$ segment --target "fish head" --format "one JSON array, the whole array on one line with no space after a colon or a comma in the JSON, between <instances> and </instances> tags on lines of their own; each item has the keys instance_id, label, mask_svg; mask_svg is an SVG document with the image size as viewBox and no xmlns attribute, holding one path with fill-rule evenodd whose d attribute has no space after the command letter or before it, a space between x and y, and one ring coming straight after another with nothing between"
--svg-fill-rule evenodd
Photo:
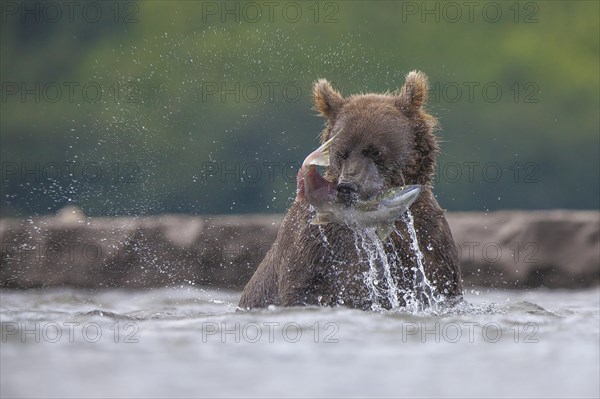
<instances>
[{"instance_id":1,"label":"fish head","mask_svg":"<svg viewBox=\"0 0 600 399\"><path fill-rule=\"evenodd\" d=\"M304 192L306 201L318 210L324 209L331 204L335 200L336 192L336 185L322 177L314 165L310 165L307 170L304 176Z\"/></svg>"},{"instance_id":2,"label":"fish head","mask_svg":"<svg viewBox=\"0 0 600 399\"><path fill-rule=\"evenodd\" d=\"M336 190L336 184L327 180L319 174L317 166L329 166L330 148L334 138L333 136L305 158L297 176L297 199L306 201L317 209L321 209L330 204L335 200Z\"/></svg>"}]
</instances>

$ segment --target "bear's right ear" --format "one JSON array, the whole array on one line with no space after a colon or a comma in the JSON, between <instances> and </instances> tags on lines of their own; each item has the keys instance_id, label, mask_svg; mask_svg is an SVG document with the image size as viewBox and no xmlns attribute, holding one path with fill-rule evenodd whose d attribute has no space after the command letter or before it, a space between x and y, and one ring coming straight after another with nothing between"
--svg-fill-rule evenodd
<instances>
[{"instance_id":1,"label":"bear's right ear","mask_svg":"<svg viewBox=\"0 0 600 399\"><path fill-rule=\"evenodd\" d=\"M332 87L330 83L325 79L320 79L314 84L313 91L313 99L315 106L315 108L321 115L333 120L341 108L344 102L342 95Z\"/></svg>"}]
</instances>

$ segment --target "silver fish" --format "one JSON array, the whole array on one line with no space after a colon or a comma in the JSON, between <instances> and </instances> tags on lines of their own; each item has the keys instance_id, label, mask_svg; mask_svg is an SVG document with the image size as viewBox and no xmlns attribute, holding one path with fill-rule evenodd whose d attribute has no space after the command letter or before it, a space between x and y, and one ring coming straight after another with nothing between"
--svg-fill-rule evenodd
<instances>
[{"instance_id":1,"label":"silver fish","mask_svg":"<svg viewBox=\"0 0 600 399\"><path fill-rule=\"evenodd\" d=\"M315 208L316 214L311 221L312 225L326 224L334 222L347 224L351 227L366 228L375 228L378 237L382 240L387 239L394 228L394 224L407 210L420 194L422 190L422 185L410 185L392 188L378 195L374 199L363 201L358 201L350 206L336 202L336 184L325 179L318 173L317 166L329 166L329 150L334 137L332 137L308 156L304 161L298 175L298 197L305 200Z\"/></svg>"}]
</instances>

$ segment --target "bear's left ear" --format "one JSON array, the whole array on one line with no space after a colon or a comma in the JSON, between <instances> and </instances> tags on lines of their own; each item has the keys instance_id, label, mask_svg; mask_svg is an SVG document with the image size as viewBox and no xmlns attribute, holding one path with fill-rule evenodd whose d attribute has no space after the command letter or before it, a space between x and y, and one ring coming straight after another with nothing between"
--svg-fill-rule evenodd
<instances>
[{"instance_id":1,"label":"bear's left ear","mask_svg":"<svg viewBox=\"0 0 600 399\"><path fill-rule=\"evenodd\" d=\"M427 97L429 88L428 79L424 73L415 70L406 75L405 82L400 91L400 92L395 101L396 106L400 108L403 111L410 115L419 109L425 104Z\"/></svg>"},{"instance_id":2,"label":"bear's left ear","mask_svg":"<svg viewBox=\"0 0 600 399\"><path fill-rule=\"evenodd\" d=\"M334 119L336 115L343 105L344 100L341 94L333 88L329 82L325 79L320 79L314 84L313 91L313 98L316 110L322 115L330 119Z\"/></svg>"}]
</instances>

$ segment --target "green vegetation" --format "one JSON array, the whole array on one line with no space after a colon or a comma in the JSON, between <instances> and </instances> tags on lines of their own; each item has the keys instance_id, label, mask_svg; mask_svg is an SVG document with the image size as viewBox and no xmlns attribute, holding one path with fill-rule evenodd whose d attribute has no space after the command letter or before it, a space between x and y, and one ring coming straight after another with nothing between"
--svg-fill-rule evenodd
<instances>
[{"instance_id":1,"label":"green vegetation","mask_svg":"<svg viewBox=\"0 0 600 399\"><path fill-rule=\"evenodd\" d=\"M78 3L71 16L61 1L62 17L56 21L44 2L2 2L1 110L2 216L53 212L71 202L79 205L89 215L152 214L168 212L209 213L284 212L294 196L297 165L315 146L324 121L314 115L310 98L312 81L325 77L344 94L397 90L408 70L421 69L429 75L432 87L428 108L440 119L442 147L435 191L442 205L450 210L569 208L598 208L600 177L599 152L599 3L595 1L476 2L471 11L461 2L207 2L159 1ZM35 11L22 14L23 3ZM95 7L103 12L95 23Z\"/></svg>"}]
</instances>

